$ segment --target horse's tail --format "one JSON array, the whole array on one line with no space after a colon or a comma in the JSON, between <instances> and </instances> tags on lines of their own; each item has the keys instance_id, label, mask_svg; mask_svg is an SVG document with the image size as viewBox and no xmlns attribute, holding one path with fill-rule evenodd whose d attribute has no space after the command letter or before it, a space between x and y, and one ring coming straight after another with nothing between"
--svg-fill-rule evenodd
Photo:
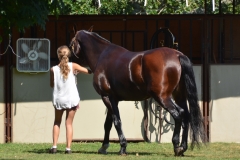
<instances>
[{"instance_id":1,"label":"horse's tail","mask_svg":"<svg viewBox=\"0 0 240 160\"><path fill-rule=\"evenodd\" d=\"M186 93L189 106L190 114L190 137L192 141L191 144L191 148L192 150L196 144L199 148L200 146L200 139L203 143L207 142L207 137L204 129L204 125L202 116L200 108L198 101L197 90L192 64L187 56L183 55L180 55L179 58L182 69L182 72L181 79L182 77L185 83Z\"/></svg>"}]
</instances>

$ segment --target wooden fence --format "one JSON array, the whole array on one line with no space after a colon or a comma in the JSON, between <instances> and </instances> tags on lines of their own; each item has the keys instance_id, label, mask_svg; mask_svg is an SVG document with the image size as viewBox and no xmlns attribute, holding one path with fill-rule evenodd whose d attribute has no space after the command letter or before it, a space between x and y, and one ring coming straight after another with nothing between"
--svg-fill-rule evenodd
<instances>
[{"instance_id":1,"label":"wooden fence","mask_svg":"<svg viewBox=\"0 0 240 160\"><path fill-rule=\"evenodd\" d=\"M88 29L90 26L95 25L93 31L114 43L133 51L138 51L150 49L150 43L153 35L160 27L166 27L170 29L174 36L179 50L189 57L194 64L202 66L202 90L203 112L205 124L205 127L209 135L209 116L210 88L210 64L238 64L240 60L240 47L239 42L240 32L239 28L240 24L240 19L238 15L180 15L136 16L130 16L126 15L120 16L61 16L57 18L53 16L49 16L45 31L36 26L29 28L23 33L19 33L19 31L14 28L12 29L11 40L11 45L16 52L16 42L18 38L48 38L51 43L51 66L55 65L58 61L56 53L57 47L61 45L68 45L72 37L74 36L72 31L73 25L76 25L78 29ZM3 86L4 90L3 96L5 107L5 130L7 137L11 137L12 132L11 129L11 121L12 110L11 110L13 90L12 85L13 78L12 73L13 73L12 68L16 67L16 57L9 49L6 55L0 57L0 64L3 68L4 84ZM168 45L168 37L164 34L159 34L158 39L158 45ZM8 36L4 36L3 41L0 46L0 53L4 52L9 42ZM72 59L74 62L74 57Z\"/></svg>"}]
</instances>

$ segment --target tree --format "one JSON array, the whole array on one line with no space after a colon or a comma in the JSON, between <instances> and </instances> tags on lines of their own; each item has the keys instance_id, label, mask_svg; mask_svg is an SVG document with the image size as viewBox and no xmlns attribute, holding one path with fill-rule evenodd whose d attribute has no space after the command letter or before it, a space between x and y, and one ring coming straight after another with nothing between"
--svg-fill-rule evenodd
<instances>
[{"instance_id":1,"label":"tree","mask_svg":"<svg viewBox=\"0 0 240 160\"><path fill-rule=\"evenodd\" d=\"M11 30L12 27L16 27L20 32L24 32L24 28L25 29L31 26L36 25L40 26L43 29L45 29L45 25L47 20L48 20L48 15L51 14L58 15L62 13L61 11L65 11L65 6L62 0L50 0L52 1L46 0L0 0L0 25L2 32L2 34L8 34L12 31ZM2 40L2 35L0 35L0 44Z\"/></svg>"}]
</instances>

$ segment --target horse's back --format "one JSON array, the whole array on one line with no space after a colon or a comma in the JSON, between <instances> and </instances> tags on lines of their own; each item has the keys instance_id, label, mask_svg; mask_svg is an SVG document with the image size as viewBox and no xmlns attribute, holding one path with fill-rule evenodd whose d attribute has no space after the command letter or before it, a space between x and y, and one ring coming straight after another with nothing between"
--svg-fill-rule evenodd
<instances>
[{"instance_id":1,"label":"horse's back","mask_svg":"<svg viewBox=\"0 0 240 160\"><path fill-rule=\"evenodd\" d=\"M162 47L158 48L150 50L145 51L144 57L151 61L156 61L160 62L163 61L167 62L170 61L174 61L174 60L179 62L179 60L178 56L182 54L182 53L174 49L166 47Z\"/></svg>"}]
</instances>

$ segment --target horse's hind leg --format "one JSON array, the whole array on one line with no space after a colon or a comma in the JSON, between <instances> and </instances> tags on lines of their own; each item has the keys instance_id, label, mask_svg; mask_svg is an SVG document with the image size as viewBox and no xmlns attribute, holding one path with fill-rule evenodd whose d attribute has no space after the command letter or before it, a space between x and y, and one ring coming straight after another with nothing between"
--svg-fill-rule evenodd
<instances>
[{"instance_id":1,"label":"horse's hind leg","mask_svg":"<svg viewBox=\"0 0 240 160\"><path fill-rule=\"evenodd\" d=\"M182 155L184 151L182 147L180 145L179 147L180 139L180 133L182 121L183 114L184 110L179 107L177 107L177 104L175 104L171 97L164 98L158 97L154 99L160 104L170 113L173 118L175 122L175 126L173 134L172 141L174 148L175 156L182 156Z\"/></svg>"},{"instance_id":2,"label":"horse's hind leg","mask_svg":"<svg viewBox=\"0 0 240 160\"><path fill-rule=\"evenodd\" d=\"M183 148L184 152L188 149L188 138L189 122L189 111L187 105L186 97L184 97L184 94L180 93L176 96L173 97L175 97L175 101L177 105L176 105L178 109L182 109L184 110L182 126L182 138L180 146Z\"/></svg>"},{"instance_id":3,"label":"horse's hind leg","mask_svg":"<svg viewBox=\"0 0 240 160\"><path fill-rule=\"evenodd\" d=\"M177 109L179 110L183 109L184 111L183 115L182 130L182 138L180 146L182 147L184 152L188 149L188 133L189 129L190 115L187 104L187 97L185 92L185 86L184 81L180 80L178 88L173 92L173 95Z\"/></svg>"}]
</instances>

